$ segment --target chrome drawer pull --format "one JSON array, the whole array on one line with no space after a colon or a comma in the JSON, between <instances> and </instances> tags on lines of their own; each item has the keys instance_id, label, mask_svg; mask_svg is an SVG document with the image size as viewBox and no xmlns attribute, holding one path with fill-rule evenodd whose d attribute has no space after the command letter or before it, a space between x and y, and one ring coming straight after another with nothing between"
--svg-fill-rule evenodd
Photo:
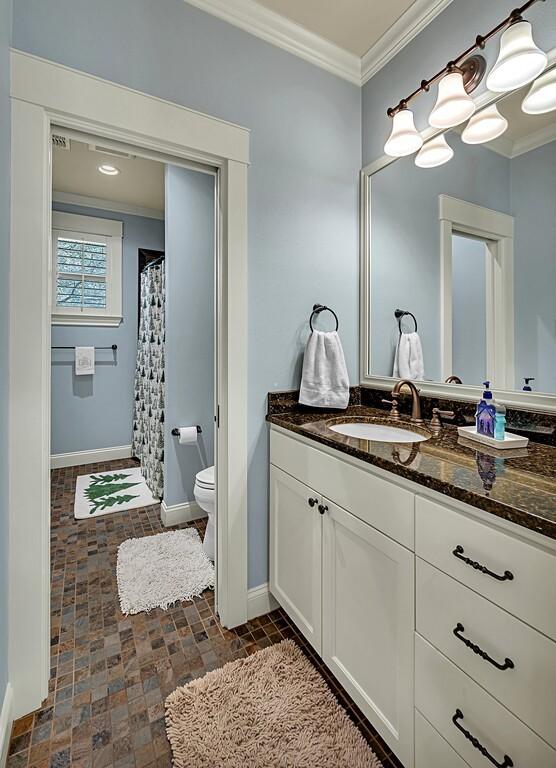
<instances>
[{"instance_id":1,"label":"chrome drawer pull","mask_svg":"<svg viewBox=\"0 0 556 768\"><path fill-rule=\"evenodd\" d=\"M507 669L513 669L515 665L511 659L507 658L505 659L504 664L500 664L488 655L488 653L482 650L479 646L463 636L464 626L458 622L457 626L453 629L453 634L476 654L493 665L498 669L503 671Z\"/></svg>"},{"instance_id":2,"label":"chrome drawer pull","mask_svg":"<svg viewBox=\"0 0 556 768\"><path fill-rule=\"evenodd\" d=\"M504 762L502 763L497 762L496 760L480 742L476 737L475 737L459 723L459 720L463 720L464 715L458 708L452 718L453 723L464 736L474 747L494 765L498 768L513 768L514 764L510 756L504 755Z\"/></svg>"},{"instance_id":3,"label":"chrome drawer pull","mask_svg":"<svg viewBox=\"0 0 556 768\"><path fill-rule=\"evenodd\" d=\"M453 551L453 555L475 569L500 581L513 580L514 576L509 570L506 570L503 575L496 574L485 566L463 555L465 549L459 544Z\"/></svg>"}]
</instances>

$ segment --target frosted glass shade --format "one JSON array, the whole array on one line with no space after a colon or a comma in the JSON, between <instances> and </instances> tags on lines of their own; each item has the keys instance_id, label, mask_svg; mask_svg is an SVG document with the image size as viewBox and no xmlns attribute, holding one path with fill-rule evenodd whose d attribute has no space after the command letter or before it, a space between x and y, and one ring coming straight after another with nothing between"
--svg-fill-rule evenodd
<instances>
[{"instance_id":1,"label":"frosted glass shade","mask_svg":"<svg viewBox=\"0 0 556 768\"><path fill-rule=\"evenodd\" d=\"M532 85L528 93L522 103L522 109L525 113L532 114L541 114L549 112L556 109L556 68L553 68L539 77Z\"/></svg>"},{"instance_id":2,"label":"frosted glass shade","mask_svg":"<svg viewBox=\"0 0 556 768\"><path fill-rule=\"evenodd\" d=\"M439 81L437 101L429 117L429 124L434 127L445 129L455 126L468 119L475 112L475 104L465 89L461 72L455 71L447 74Z\"/></svg>"},{"instance_id":3,"label":"frosted glass shade","mask_svg":"<svg viewBox=\"0 0 556 768\"><path fill-rule=\"evenodd\" d=\"M448 144L444 135L442 134L425 143L415 158L415 163L418 167L425 168L431 168L442 165L450 160L454 154L453 150Z\"/></svg>"},{"instance_id":4,"label":"frosted glass shade","mask_svg":"<svg viewBox=\"0 0 556 768\"><path fill-rule=\"evenodd\" d=\"M422 137L415 127L412 110L404 109L396 113L393 118L392 131L384 147L385 153L390 156L397 157L405 156L411 154L419 149L423 143Z\"/></svg>"},{"instance_id":5,"label":"frosted glass shade","mask_svg":"<svg viewBox=\"0 0 556 768\"><path fill-rule=\"evenodd\" d=\"M487 86L489 90L496 92L504 92L516 89L525 85L537 77L545 68L547 61L547 55L537 47L533 40L531 24L527 21L521 20L511 25L502 35L500 41L500 50L496 63L487 78Z\"/></svg>"},{"instance_id":6,"label":"frosted glass shade","mask_svg":"<svg viewBox=\"0 0 556 768\"><path fill-rule=\"evenodd\" d=\"M493 104L472 116L462 134L462 140L468 144L479 144L490 141L498 137L504 133L508 126L508 121L499 112L496 105Z\"/></svg>"}]
</instances>

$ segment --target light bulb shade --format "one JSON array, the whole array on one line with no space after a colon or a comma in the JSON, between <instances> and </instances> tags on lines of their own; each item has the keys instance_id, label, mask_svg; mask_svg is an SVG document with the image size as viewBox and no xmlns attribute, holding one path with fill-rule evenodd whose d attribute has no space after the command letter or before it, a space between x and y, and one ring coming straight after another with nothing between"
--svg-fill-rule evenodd
<instances>
[{"instance_id":1,"label":"light bulb shade","mask_svg":"<svg viewBox=\"0 0 556 768\"><path fill-rule=\"evenodd\" d=\"M547 61L547 55L535 45L532 35L532 27L528 21L521 20L512 24L501 36L499 53L496 63L487 78L487 89L496 92L504 92L520 88L535 79L545 68Z\"/></svg>"},{"instance_id":2,"label":"light bulb shade","mask_svg":"<svg viewBox=\"0 0 556 768\"><path fill-rule=\"evenodd\" d=\"M465 91L462 74L458 71L453 71L444 76L439 83L437 101L429 117L429 124L434 127L445 129L455 126L468 119L475 112L475 105L469 94Z\"/></svg>"},{"instance_id":3,"label":"light bulb shade","mask_svg":"<svg viewBox=\"0 0 556 768\"><path fill-rule=\"evenodd\" d=\"M462 141L468 144L479 144L490 141L498 137L504 133L508 126L508 121L499 112L497 106L493 104L472 116L467 125L462 133Z\"/></svg>"},{"instance_id":4,"label":"light bulb shade","mask_svg":"<svg viewBox=\"0 0 556 768\"><path fill-rule=\"evenodd\" d=\"M450 160L454 154L453 150L446 141L444 134L441 134L425 143L415 158L415 163L418 167L425 168L432 168L442 165Z\"/></svg>"},{"instance_id":5,"label":"light bulb shade","mask_svg":"<svg viewBox=\"0 0 556 768\"><path fill-rule=\"evenodd\" d=\"M411 154L416 151L422 146L423 142L422 138L415 126L412 110L402 109L394 115L391 134L384 147L385 153L390 156L397 157L405 156Z\"/></svg>"},{"instance_id":6,"label":"light bulb shade","mask_svg":"<svg viewBox=\"0 0 556 768\"><path fill-rule=\"evenodd\" d=\"M522 110L528 114L541 114L549 112L556 109L556 68L553 68L539 77L532 85L528 93L522 103Z\"/></svg>"}]
</instances>

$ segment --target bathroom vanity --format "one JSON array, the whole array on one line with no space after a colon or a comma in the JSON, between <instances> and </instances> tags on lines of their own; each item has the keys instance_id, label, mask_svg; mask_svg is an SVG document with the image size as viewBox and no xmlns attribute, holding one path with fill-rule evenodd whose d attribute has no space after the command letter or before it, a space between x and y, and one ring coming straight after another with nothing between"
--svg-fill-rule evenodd
<instances>
[{"instance_id":1,"label":"bathroom vanity","mask_svg":"<svg viewBox=\"0 0 556 768\"><path fill-rule=\"evenodd\" d=\"M419 443L399 444L342 435L330 428L339 422L356 421L388 425L387 413L355 404L344 414L270 411L270 588L273 595L406 768L488 768L556 768L556 448L533 443L518 455L500 457L460 441L453 426ZM409 421L395 425L413 430Z\"/></svg>"}]
</instances>

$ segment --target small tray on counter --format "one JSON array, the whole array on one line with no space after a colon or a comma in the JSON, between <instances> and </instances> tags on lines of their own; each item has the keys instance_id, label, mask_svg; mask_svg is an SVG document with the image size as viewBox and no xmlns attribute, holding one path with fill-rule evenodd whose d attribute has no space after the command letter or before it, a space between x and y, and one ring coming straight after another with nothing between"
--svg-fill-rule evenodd
<instances>
[{"instance_id":1,"label":"small tray on counter","mask_svg":"<svg viewBox=\"0 0 556 768\"><path fill-rule=\"evenodd\" d=\"M461 437L478 442L496 449L504 450L509 449L525 448L529 442L529 438L511 433L506 432L504 440L498 440L478 433L475 426L458 427L458 433Z\"/></svg>"}]
</instances>

